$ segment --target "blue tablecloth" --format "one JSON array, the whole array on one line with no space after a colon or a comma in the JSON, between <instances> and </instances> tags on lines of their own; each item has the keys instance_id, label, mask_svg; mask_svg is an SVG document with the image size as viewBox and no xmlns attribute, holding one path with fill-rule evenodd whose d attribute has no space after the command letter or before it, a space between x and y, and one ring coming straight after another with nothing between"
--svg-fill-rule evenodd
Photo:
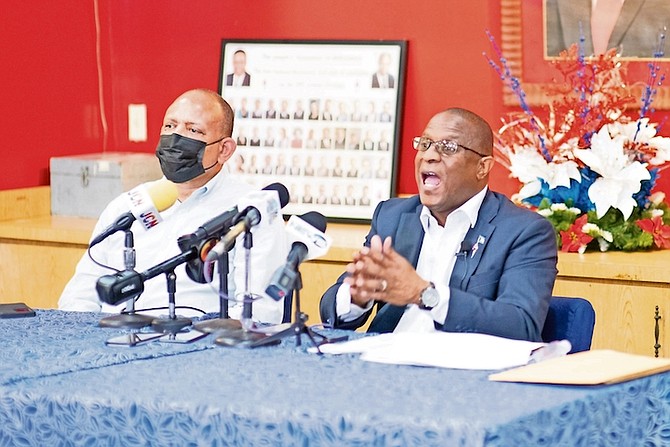
<instances>
[{"instance_id":1,"label":"blue tablecloth","mask_svg":"<svg viewBox=\"0 0 670 447\"><path fill-rule=\"evenodd\" d=\"M94 313L70 312L37 310L35 318L0 319L0 385L8 384L28 379L60 374L87 369L94 369L131 361L172 355L211 348L211 344L178 344L152 343L131 349L105 346L105 342L108 338L130 332L122 329L102 329L98 325L102 315Z\"/></svg>"},{"instance_id":2,"label":"blue tablecloth","mask_svg":"<svg viewBox=\"0 0 670 447\"><path fill-rule=\"evenodd\" d=\"M56 358L49 353L48 342L34 340L37 356L22 355L13 362L14 372L3 364L0 392L0 445L138 445L369 446L441 445L478 446L531 446L666 445L670 440L670 374L661 374L613 386L577 387L500 383L487 381L488 372L451 370L365 363L352 355L334 357L314 355L295 345L293 338L284 340L280 346L250 350L213 347L211 337L187 346L149 345L128 349L108 348L102 342L110 332L82 323L86 317L49 311L34 322L43 327L73 322L64 332L72 335L52 341L78 347L87 356L79 362L74 351L61 348L75 366L65 370L63 360L57 369L44 365L45 374L36 374L37 364ZM23 347L30 350L31 336L3 331L6 338L24 338ZM8 358L2 347L3 363ZM89 352L98 352L98 361Z\"/></svg>"}]
</instances>

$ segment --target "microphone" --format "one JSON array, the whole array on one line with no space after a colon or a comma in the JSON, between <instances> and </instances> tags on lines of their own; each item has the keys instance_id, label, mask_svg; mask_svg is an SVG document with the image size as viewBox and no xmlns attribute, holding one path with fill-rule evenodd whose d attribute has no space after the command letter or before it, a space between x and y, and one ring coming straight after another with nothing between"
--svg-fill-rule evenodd
<instances>
[{"instance_id":1,"label":"microphone","mask_svg":"<svg viewBox=\"0 0 670 447\"><path fill-rule=\"evenodd\" d=\"M279 210L285 206L289 200L289 194L287 189L282 183L274 183L259 191L255 191L242 198L238 204L238 209L242 209L232 219L233 225L223 237L219 243L209 250L204 260L210 262L215 260L225 252L229 251L233 248L237 236L253 227L262 223L271 224L279 215Z\"/></svg>"},{"instance_id":2,"label":"microphone","mask_svg":"<svg viewBox=\"0 0 670 447\"><path fill-rule=\"evenodd\" d=\"M456 254L456 256L463 256L467 257L467 256L470 252L472 249L472 244L470 241L464 240L461 243L459 251Z\"/></svg>"},{"instance_id":3,"label":"microphone","mask_svg":"<svg viewBox=\"0 0 670 447\"><path fill-rule=\"evenodd\" d=\"M129 205L130 211L125 213L120 216L109 226L99 234L90 242L89 247L92 247L118 231L125 231L129 230L135 220L139 221L145 230L149 230L160 223L162 219L159 213L172 206L177 199L177 190L175 184L166 179L162 179L149 184L142 184L125 193L125 197Z\"/></svg>"},{"instance_id":4,"label":"microphone","mask_svg":"<svg viewBox=\"0 0 670 447\"><path fill-rule=\"evenodd\" d=\"M187 263L186 270L189 277L196 282L205 283L202 263L215 239L229 230L236 220L244 219L251 210L244 209L240 214L235 207L208 221L197 229L194 233L180 237L178 241L182 253L175 256L141 273L133 270L125 270L114 274L101 276L96 283L96 290L101 301L113 305L118 304L140 295L144 290L144 282L158 275L169 272L182 263ZM284 185L278 183L274 183L257 192L266 192L282 198L281 200L282 206L288 203L288 192Z\"/></svg>"},{"instance_id":5,"label":"microphone","mask_svg":"<svg viewBox=\"0 0 670 447\"><path fill-rule=\"evenodd\" d=\"M459 251L455 255L457 258L461 256L465 263L465 266L460 280L461 284L465 278L467 271L468 259L468 255L472 250L473 246L472 242L464 239L461 243Z\"/></svg>"},{"instance_id":6,"label":"microphone","mask_svg":"<svg viewBox=\"0 0 670 447\"><path fill-rule=\"evenodd\" d=\"M101 276L96 283L96 290L101 301L111 305L115 305L136 297L140 295L144 290L144 282L158 275L172 271L179 265L197 257L197 251L193 248L152 267L141 273L133 270L125 270L113 274Z\"/></svg>"},{"instance_id":7,"label":"microphone","mask_svg":"<svg viewBox=\"0 0 670 447\"><path fill-rule=\"evenodd\" d=\"M309 212L300 216L292 216L287 223L286 229L293 241L286 263L275 272L270 283L264 292L277 301L291 293L294 288L298 273L298 267L303 261L317 258L326 254L332 242L332 238L324 233L327 225L325 217L317 212Z\"/></svg>"},{"instance_id":8,"label":"microphone","mask_svg":"<svg viewBox=\"0 0 670 447\"><path fill-rule=\"evenodd\" d=\"M192 233L185 235L179 237L177 242L179 247L183 252L195 249L197 256L187 262L186 269L187 275L194 281L202 284L206 283L203 261L208 253L221 235L228 231L232 224L232 220L237 213L237 207L234 207L209 220L200 226L197 230Z\"/></svg>"}]
</instances>

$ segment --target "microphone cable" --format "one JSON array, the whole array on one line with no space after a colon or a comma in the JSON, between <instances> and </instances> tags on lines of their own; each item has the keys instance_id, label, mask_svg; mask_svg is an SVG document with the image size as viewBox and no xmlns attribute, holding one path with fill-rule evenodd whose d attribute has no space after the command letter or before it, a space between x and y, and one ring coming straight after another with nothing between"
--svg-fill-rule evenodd
<instances>
[{"instance_id":1,"label":"microphone cable","mask_svg":"<svg viewBox=\"0 0 670 447\"><path fill-rule=\"evenodd\" d=\"M159 306L161 307L156 307L137 309L133 311L134 313L151 311L162 310L169 310L169 306ZM183 309L192 310L200 313L204 315L204 314L208 313L201 309L191 306L180 306L175 306L175 310L179 309ZM130 312L124 310L119 313L124 314L129 314Z\"/></svg>"},{"instance_id":2,"label":"microphone cable","mask_svg":"<svg viewBox=\"0 0 670 447\"><path fill-rule=\"evenodd\" d=\"M90 245L87 249L87 254L91 261L95 264L105 269L111 270L115 272L115 273L119 273L121 270L115 268L111 266L103 264L94 258L91 252L91 248Z\"/></svg>"}]
</instances>

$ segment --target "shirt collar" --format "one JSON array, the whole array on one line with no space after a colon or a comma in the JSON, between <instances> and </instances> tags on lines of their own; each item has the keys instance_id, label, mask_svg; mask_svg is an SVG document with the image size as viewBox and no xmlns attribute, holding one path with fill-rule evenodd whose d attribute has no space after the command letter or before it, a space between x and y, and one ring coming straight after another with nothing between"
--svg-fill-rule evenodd
<instances>
[{"instance_id":1,"label":"shirt collar","mask_svg":"<svg viewBox=\"0 0 670 447\"><path fill-rule=\"evenodd\" d=\"M205 184L192 192L189 198L194 197L198 197L205 196L208 192L216 189L219 184L224 182L228 177L225 172L223 172L227 170L222 168L220 171Z\"/></svg>"},{"instance_id":2,"label":"shirt collar","mask_svg":"<svg viewBox=\"0 0 670 447\"><path fill-rule=\"evenodd\" d=\"M464 213L470 223L470 227L474 227L478 218L478 214L489 186L485 186L481 191L476 194L454 211L451 213ZM420 221L425 232L427 232L431 225L438 225L437 220L432 215L429 209L423 205L420 216Z\"/></svg>"}]
</instances>

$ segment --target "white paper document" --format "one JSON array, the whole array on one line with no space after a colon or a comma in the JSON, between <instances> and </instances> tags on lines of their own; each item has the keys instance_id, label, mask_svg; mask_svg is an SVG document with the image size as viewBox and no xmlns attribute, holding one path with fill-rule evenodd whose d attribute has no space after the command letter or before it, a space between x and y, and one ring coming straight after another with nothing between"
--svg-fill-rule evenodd
<instances>
[{"instance_id":1,"label":"white paper document","mask_svg":"<svg viewBox=\"0 0 670 447\"><path fill-rule=\"evenodd\" d=\"M528 364L532 351L546 345L546 343L522 341L475 333L454 333L436 331L427 333L402 332L365 337L342 343L324 345L319 348L326 354L361 353L361 359L374 362L475 370L497 370Z\"/></svg>"}]
</instances>

